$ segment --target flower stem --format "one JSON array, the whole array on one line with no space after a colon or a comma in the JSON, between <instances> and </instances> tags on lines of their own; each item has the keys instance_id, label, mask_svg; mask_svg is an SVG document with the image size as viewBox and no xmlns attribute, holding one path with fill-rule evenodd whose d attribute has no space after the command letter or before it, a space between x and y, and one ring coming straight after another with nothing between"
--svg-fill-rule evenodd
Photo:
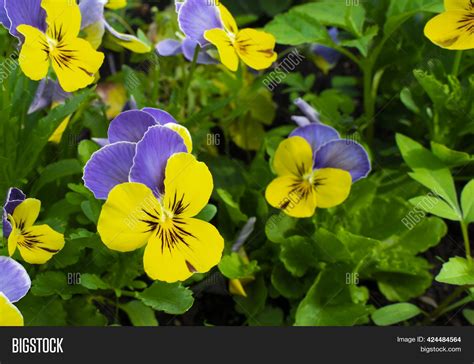
<instances>
[{"instance_id":1,"label":"flower stem","mask_svg":"<svg viewBox=\"0 0 474 364\"><path fill-rule=\"evenodd\" d=\"M433 311L428 315L423 323L423 325L425 325L433 322L445 312L447 307L461 294L465 291L466 287L464 286L459 286Z\"/></svg>"},{"instance_id":2,"label":"flower stem","mask_svg":"<svg viewBox=\"0 0 474 364\"><path fill-rule=\"evenodd\" d=\"M456 51L456 52L453 64L452 72L451 72L453 76L457 77L459 73L461 61L462 59L462 51L460 50Z\"/></svg>"},{"instance_id":3,"label":"flower stem","mask_svg":"<svg viewBox=\"0 0 474 364\"><path fill-rule=\"evenodd\" d=\"M199 55L200 47L201 46L197 45L194 52L193 58L189 72L185 80L182 91L181 96L180 104L182 107L182 111L184 117L186 114L187 107L186 102L186 98L190 84L191 82L196 68L198 56Z\"/></svg>"},{"instance_id":4,"label":"flower stem","mask_svg":"<svg viewBox=\"0 0 474 364\"><path fill-rule=\"evenodd\" d=\"M460 222L464 242L465 246L466 253L466 257L470 264L471 263L472 263L471 249L470 244L468 229L467 223L463 221Z\"/></svg>"}]
</instances>

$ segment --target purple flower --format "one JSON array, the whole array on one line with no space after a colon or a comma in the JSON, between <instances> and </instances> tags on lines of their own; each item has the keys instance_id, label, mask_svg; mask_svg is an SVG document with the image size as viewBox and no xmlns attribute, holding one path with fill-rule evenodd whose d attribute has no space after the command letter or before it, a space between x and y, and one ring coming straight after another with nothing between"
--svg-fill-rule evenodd
<instances>
[{"instance_id":1,"label":"purple flower","mask_svg":"<svg viewBox=\"0 0 474 364\"><path fill-rule=\"evenodd\" d=\"M39 82L35 95L35 96L29 108L28 113L29 114L33 113L42 109L49 107L55 103L61 103L73 95L67 92L62 89L58 82L50 79L44 79Z\"/></svg>"},{"instance_id":2,"label":"purple flower","mask_svg":"<svg viewBox=\"0 0 474 364\"><path fill-rule=\"evenodd\" d=\"M340 53L329 47L324 46L316 44L311 45L311 51L316 55L321 57L330 67L334 66L339 60L341 56ZM340 42L338 38L339 33L337 28L333 27L328 30L329 36L335 44L339 44Z\"/></svg>"},{"instance_id":3,"label":"purple flower","mask_svg":"<svg viewBox=\"0 0 474 364\"><path fill-rule=\"evenodd\" d=\"M18 188L10 188L7 193L7 194L3 208L2 219L3 237L8 238L12 230L12 225L8 219L8 215L12 215L16 207L22 202L26 199L26 195Z\"/></svg>"},{"instance_id":4,"label":"purple flower","mask_svg":"<svg viewBox=\"0 0 474 364\"><path fill-rule=\"evenodd\" d=\"M10 34L22 40L22 35L17 31L17 27L22 24L30 25L44 32L46 31L46 12L41 6L41 0L0 0L0 22L9 30Z\"/></svg>"},{"instance_id":5,"label":"purple flower","mask_svg":"<svg viewBox=\"0 0 474 364\"><path fill-rule=\"evenodd\" d=\"M111 189L118 184L126 182L138 182L147 185L158 197L163 191L164 172L168 158L175 153L186 152L191 152L192 144L190 135L186 128L178 124L170 114L162 110L151 108L145 108L141 110L131 110L122 113L111 122L108 131L108 144L93 154L84 169L83 181L86 187L93 192L94 196L99 199L106 199Z\"/></svg>"},{"instance_id":6,"label":"purple flower","mask_svg":"<svg viewBox=\"0 0 474 364\"><path fill-rule=\"evenodd\" d=\"M291 116L292 120L299 126L305 126L314 123L321 124L319 116L320 116L318 112L305 101L299 98L294 101L295 105L302 111L305 116Z\"/></svg>"},{"instance_id":7,"label":"purple flower","mask_svg":"<svg viewBox=\"0 0 474 364\"><path fill-rule=\"evenodd\" d=\"M156 45L155 49L158 55L163 56L175 56L181 54L189 61L193 60L196 47L199 46L198 42L190 38L186 38L181 41L170 39L166 39L160 42ZM198 54L197 61L198 64L216 64L219 62L213 58L207 53L210 48L213 48L209 45L204 46L206 47L200 49Z\"/></svg>"},{"instance_id":8,"label":"purple flower","mask_svg":"<svg viewBox=\"0 0 474 364\"><path fill-rule=\"evenodd\" d=\"M25 296L31 287L31 280L23 266L11 258L10 257L0 256L0 293L6 297L11 304L17 302Z\"/></svg>"}]
</instances>

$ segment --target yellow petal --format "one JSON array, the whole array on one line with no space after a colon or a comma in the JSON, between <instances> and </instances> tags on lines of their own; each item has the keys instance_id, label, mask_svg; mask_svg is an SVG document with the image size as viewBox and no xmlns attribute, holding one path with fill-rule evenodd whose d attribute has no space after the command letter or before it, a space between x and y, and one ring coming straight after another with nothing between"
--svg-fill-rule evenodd
<instances>
[{"instance_id":1,"label":"yellow petal","mask_svg":"<svg viewBox=\"0 0 474 364\"><path fill-rule=\"evenodd\" d=\"M425 36L431 40L435 44L443 48L454 50L465 50L474 48L474 34L472 34L471 29L474 25L474 16L469 12L457 10L452 10L440 14L431 19L426 25L424 29Z\"/></svg>"},{"instance_id":2,"label":"yellow petal","mask_svg":"<svg viewBox=\"0 0 474 364\"><path fill-rule=\"evenodd\" d=\"M63 40L68 40L76 38L79 34L81 22L81 15L79 7L75 1L67 0L42 0L41 6L45 9L47 15L46 19L47 25L47 33L49 37L58 41Z\"/></svg>"},{"instance_id":3,"label":"yellow petal","mask_svg":"<svg viewBox=\"0 0 474 364\"><path fill-rule=\"evenodd\" d=\"M13 256L17 248L17 242L19 233L21 233L16 227L16 226L15 222L11 216L10 214L9 216L9 220L12 226L12 230L8 238L8 252L9 256Z\"/></svg>"},{"instance_id":4,"label":"yellow petal","mask_svg":"<svg viewBox=\"0 0 474 364\"><path fill-rule=\"evenodd\" d=\"M27 263L34 264L43 264L50 260L50 259L64 247L64 238L63 234L57 232L47 225L37 225L24 229L18 237L18 248L22 257Z\"/></svg>"},{"instance_id":5,"label":"yellow petal","mask_svg":"<svg viewBox=\"0 0 474 364\"><path fill-rule=\"evenodd\" d=\"M102 21L98 21L82 29L84 36L83 38L90 43L93 48L93 49L97 50L101 44L105 31L104 23Z\"/></svg>"},{"instance_id":6,"label":"yellow petal","mask_svg":"<svg viewBox=\"0 0 474 364\"><path fill-rule=\"evenodd\" d=\"M15 208L12 216L15 222L15 226L20 230L31 227L36 220L38 216L40 211L41 203L38 199L31 198L27 198Z\"/></svg>"},{"instance_id":7,"label":"yellow petal","mask_svg":"<svg viewBox=\"0 0 474 364\"><path fill-rule=\"evenodd\" d=\"M207 205L213 189L213 181L212 176L207 166L203 162L198 162L193 155L186 153L178 153L169 158L165 171L164 190L164 195L163 202L166 209L176 215L183 217L192 217L196 215Z\"/></svg>"},{"instance_id":8,"label":"yellow petal","mask_svg":"<svg viewBox=\"0 0 474 364\"><path fill-rule=\"evenodd\" d=\"M240 279L231 279L229 282L229 292L234 295L239 295L245 297L247 297L246 291L245 290Z\"/></svg>"},{"instance_id":9,"label":"yellow petal","mask_svg":"<svg viewBox=\"0 0 474 364\"><path fill-rule=\"evenodd\" d=\"M95 51L89 43L83 39L75 38L63 44L62 48L56 48L51 54L53 67L58 77L59 82L64 91L68 92L72 92L85 87L92 83L95 79L94 75L98 71L102 64L104 59L104 54L100 52Z\"/></svg>"},{"instance_id":10,"label":"yellow petal","mask_svg":"<svg viewBox=\"0 0 474 364\"><path fill-rule=\"evenodd\" d=\"M45 49L47 49L47 42L45 34L33 27L28 25L21 25L17 27L18 32L22 34L25 38L25 41L21 48L19 56L19 65L26 76L33 80L40 80L46 77L49 67L49 57Z\"/></svg>"},{"instance_id":11,"label":"yellow petal","mask_svg":"<svg viewBox=\"0 0 474 364\"><path fill-rule=\"evenodd\" d=\"M228 35L224 30L220 29L213 29L205 32L204 35L205 39L212 43L217 47L222 64L232 71L237 71L239 62L238 56L236 51L233 46L232 41Z\"/></svg>"},{"instance_id":12,"label":"yellow petal","mask_svg":"<svg viewBox=\"0 0 474 364\"><path fill-rule=\"evenodd\" d=\"M313 160L313 153L310 145L303 137L295 136L283 140L279 145L274 155L273 166L277 174L280 176L290 175L299 177L303 177L304 175L312 172Z\"/></svg>"},{"instance_id":13,"label":"yellow petal","mask_svg":"<svg viewBox=\"0 0 474 364\"><path fill-rule=\"evenodd\" d=\"M472 7L472 2L469 0L444 0L444 4L445 10L449 11L452 10L470 10L473 6Z\"/></svg>"},{"instance_id":14,"label":"yellow petal","mask_svg":"<svg viewBox=\"0 0 474 364\"><path fill-rule=\"evenodd\" d=\"M144 267L145 271L152 279L169 282L183 281L190 277L194 272L205 273L218 264L221 258L224 245L224 241L222 237L214 226L201 220L190 218L184 218L166 222L154 233L146 246L144 258Z\"/></svg>"},{"instance_id":15,"label":"yellow petal","mask_svg":"<svg viewBox=\"0 0 474 364\"><path fill-rule=\"evenodd\" d=\"M328 208L336 206L344 202L349 195L352 183L352 179L350 173L341 169L329 168L325 168L316 170L313 178L316 192L316 199L317 207L324 208Z\"/></svg>"},{"instance_id":16,"label":"yellow petal","mask_svg":"<svg viewBox=\"0 0 474 364\"><path fill-rule=\"evenodd\" d=\"M56 129L47 141L58 144L61 142L62 136L68 125L71 118L71 116L67 116Z\"/></svg>"},{"instance_id":17,"label":"yellow petal","mask_svg":"<svg viewBox=\"0 0 474 364\"><path fill-rule=\"evenodd\" d=\"M127 0L110 0L106 3L105 7L113 10L122 8L126 6L127 4Z\"/></svg>"},{"instance_id":18,"label":"yellow petal","mask_svg":"<svg viewBox=\"0 0 474 364\"><path fill-rule=\"evenodd\" d=\"M256 70L262 70L270 67L277 59L277 54L274 50L276 40L273 35L265 32L247 28L240 31L237 36L235 43L235 47L239 56L247 65Z\"/></svg>"},{"instance_id":19,"label":"yellow petal","mask_svg":"<svg viewBox=\"0 0 474 364\"><path fill-rule=\"evenodd\" d=\"M289 176L285 176L283 177L279 177L272 181L267 187L265 194L266 199L271 206L281 209L289 216L300 218L304 218L313 216L316 208L316 198L313 187L309 182Z\"/></svg>"},{"instance_id":20,"label":"yellow petal","mask_svg":"<svg viewBox=\"0 0 474 364\"><path fill-rule=\"evenodd\" d=\"M20 312L7 298L4 294L0 292L0 326L24 326L24 322L23 317Z\"/></svg>"},{"instance_id":21,"label":"yellow petal","mask_svg":"<svg viewBox=\"0 0 474 364\"><path fill-rule=\"evenodd\" d=\"M187 128L179 124L173 123L168 123L164 125L164 126L175 131L176 132L182 137L185 145L188 151L188 153L192 153L192 147L193 147L191 134L190 133Z\"/></svg>"},{"instance_id":22,"label":"yellow petal","mask_svg":"<svg viewBox=\"0 0 474 364\"><path fill-rule=\"evenodd\" d=\"M139 183L124 183L116 186L111 190L105 203L102 208L97 227L102 240L106 246L113 250L124 252L136 250L146 243L154 230L161 214L161 208L157 199L148 187Z\"/></svg>"},{"instance_id":23,"label":"yellow petal","mask_svg":"<svg viewBox=\"0 0 474 364\"><path fill-rule=\"evenodd\" d=\"M219 2L218 7L218 8L220 12L222 22L226 30L231 33L235 35L238 33L238 27L234 18L230 12L228 10L223 4Z\"/></svg>"}]
</instances>

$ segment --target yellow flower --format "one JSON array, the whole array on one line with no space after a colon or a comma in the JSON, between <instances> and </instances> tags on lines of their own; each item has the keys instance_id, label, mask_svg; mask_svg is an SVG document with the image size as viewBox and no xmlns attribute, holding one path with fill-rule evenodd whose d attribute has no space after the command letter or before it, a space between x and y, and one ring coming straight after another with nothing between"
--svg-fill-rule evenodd
<instances>
[{"instance_id":1,"label":"yellow flower","mask_svg":"<svg viewBox=\"0 0 474 364\"><path fill-rule=\"evenodd\" d=\"M24 326L24 321L23 317L18 309L8 299L1 291L0 293L0 326Z\"/></svg>"},{"instance_id":2,"label":"yellow flower","mask_svg":"<svg viewBox=\"0 0 474 364\"><path fill-rule=\"evenodd\" d=\"M212 175L205 164L197 161L190 153L177 153L170 157L165 168L164 191L158 199L150 188L140 183L125 183L115 186L110 192L99 217L98 231L105 245L113 250L124 252L135 250L145 245L144 262L144 270L152 279L170 282L183 281L196 272L205 273L220 262L224 244L223 239L215 227L207 222L193 218L202 210L209 200L213 187Z\"/></svg>"},{"instance_id":3,"label":"yellow flower","mask_svg":"<svg viewBox=\"0 0 474 364\"><path fill-rule=\"evenodd\" d=\"M12 215L9 215L9 220L12 226L12 231L8 238L8 249L10 257L14 254L17 248L25 262L32 264L43 264L52 258L52 256L61 250L64 246L64 236L50 228L48 225L34 225L40 210L41 203L38 199L27 198L15 208Z\"/></svg>"},{"instance_id":4,"label":"yellow flower","mask_svg":"<svg viewBox=\"0 0 474 364\"><path fill-rule=\"evenodd\" d=\"M104 6L110 9L119 9L125 7L127 4L127 0L108 0L108 2Z\"/></svg>"},{"instance_id":5,"label":"yellow flower","mask_svg":"<svg viewBox=\"0 0 474 364\"><path fill-rule=\"evenodd\" d=\"M268 185L265 196L270 205L283 210L287 215L299 218L310 217L314 214L316 207L329 208L341 204L349 195L352 182L351 174L345 170L334 168L313 169L313 153L310 144L303 138L299 136L293 136L281 142L276 151L273 165L278 177Z\"/></svg>"},{"instance_id":6,"label":"yellow flower","mask_svg":"<svg viewBox=\"0 0 474 364\"><path fill-rule=\"evenodd\" d=\"M60 84L64 91L72 92L85 87L92 83L95 79L94 75L98 71L104 60L104 53L95 51L86 40L78 38L81 22L81 16L79 7L75 1L65 0L42 0L42 6L46 12L47 29L45 34L37 28L23 24L16 28L25 38L19 57L19 64L24 73L32 80L39 80L46 77L51 62Z\"/></svg>"},{"instance_id":7,"label":"yellow flower","mask_svg":"<svg viewBox=\"0 0 474 364\"><path fill-rule=\"evenodd\" d=\"M426 25L424 30L425 36L429 38L433 43L443 48L454 50L465 50L474 48L474 1L470 0L444 0L445 11L431 19Z\"/></svg>"},{"instance_id":8,"label":"yellow flower","mask_svg":"<svg viewBox=\"0 0 474 364\"><path fill-rule=\"evenodd\" d=\"M225 29L215 29L207 30L204 34L205 39L212 43L217 47L221 61L224 65L232 71L238 70L239 57L250 67L257 70L261 70L270 67L272 63L276 61L278 55L274 52L275 40L274 36L268 33L248 28L239 31L235 20L228 10L223 5L219 5L222 20Z\"/></svg>"}]
</instances>

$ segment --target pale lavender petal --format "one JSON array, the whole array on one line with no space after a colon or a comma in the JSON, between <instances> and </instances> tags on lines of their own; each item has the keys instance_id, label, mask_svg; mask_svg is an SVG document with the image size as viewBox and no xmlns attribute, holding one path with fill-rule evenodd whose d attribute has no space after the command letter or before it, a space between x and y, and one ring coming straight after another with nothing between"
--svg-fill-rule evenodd
<instances>
[{"instance_id":1,"label":"pale lavender petal","mask_svg":"<svg viewBox=\"0 0 474 364\"><path fill-rule=\"evenodd\" d=\"M54 102L61 102L69 98L72 94L64 91L61 87L58 82L50 79L42 79L39 83L33 100L28 110L28 114L30 114L50 106Z\"/></svg>"},{"instance_id":2,"label":"pale lavender petal","mask_svg":"<svg viewBox=\"0 0 474 364\"><path fill-rule=\"evenodd\" d=\"M299 127L303 127L311 124L310 120L307 118L303 116L292 116L291 118Z\"/></svg>"},{"instance_id":3,"label":"pale lavender petal","mask_svg":"<svg viewBox=\"0 0 474 364\"><path fill-rule=\"evenodd\" d=\"M323 57L330 65L334 65L340 60L341 54L333 49L332 48L316 44L311 46L311 51L317 55ZM338 38L339 33L337 28L331 27L328 32L332 40L335 44L339 44L340 42Z\"/></svg>"},{"instance_id":4,"label":"pale lavender petal","mask_svg":"<svg viewBox=\"0 0 474 364\"><path fill-rule=\"evenodd\" d=\"M24 267L11 258L10 257L0 256L0 292L4 294L11 303L15 303L25 296L31 287L31 281L29 276Z\"/></svg>"},{"instance_id":5,"label":"pale lavender petal","mask_svg":"<svg viewBox=\"0 0 474 364\"><path fill-rule=\"evenodd\" d=\"M299 98L294 101L294 103L305 115L312 123L320 123L319 113L305 101L303 99Z\"/></svg>"},{"instance_id":6,"label":"pale lavender petal","mask_svg":"<svg viewBox=\"0 0 474 364\"><path fill-rule=\"evenodd\" d=\"M157 53L161 56L174 56L182 53L181 41L170 39L165 39L157 44L155 48Z\"/></svg>"},{"instance_id":7,"label":"pale lavender petal","mask_svg":"<svg viewBox=\"0 0 474 364\"><path fill-rule=\"evenodd\" d=\"M120 141L139 142L149 127L156 125L155 119L149 114L145 112L137 110L130 110L121 113L110 123L108 131L108 138L110 143L114 143Z\"/></svg>"},{"instance_id":8,"label":"pale lavender petal","mask_svg":"<svg viewBox=\"0 0 474 364\"><path fill-rule=\"evenodd\" d=\"M185 38L182 44L182 50L185 57L188 61L192 62L194 57L194 53L197 46L199 46L198 42L190 38ZM218 64L217 60L211 57L210 55L206 53L205 48L201 48L198 54L197 61L198 64Z\"/></svg>"},{"instance_id":9,"label":"pale lavender petal","mask_svg":"<svg viewBox=\"0 0 474 364\"><path fill-rule=\"evenodd\" d=\"M99 21L103 21L104 17L104 6L106 1L100 0L80 0L79 4L81 15L81 30Z\"/></svg>"},{"instance_id":10,"label":"pale lavender petal","mask_svg":"<svg viewBox=\"0 0 474 364\"><path fill-rule=\"evenodd\" d=\"M184 3L183 1L178 1L176 0L175 3L175 10L178 14L181 8Z\"/></svg>"},{"instance_id":11,"label":"pale lavender petal","mask_svg":"<svg viewBox=\"0 0 474 364\"><path fill-rule=\"evenodd\" d=\"M326 168L336 168L348 171L351 174L353 182L355 182L367 176L371 170L371 166L368 155L364 148L359 144L351 140L340 139L331 141L322 146L319 150L316 151L314 159L315 159L314 166L315 169Z\"/></svg>"},{"instance_id":12,"label":"pale lavender petal","mask_svg":"<svg viewBox=\"0 0 474 364\"><path fill-rule=\"evenodd\" d=\"M180 29L186 36L198 42L202 47L208 43L204 36L205 31L217 28L223 28L219 12L218 7L214 5L208 0L187 0L181 7L179 11L178 18Z\"/></svg>"},{"instance_id":13,"label":"pale lavender petal","mask_svg":"<svg viewBox=\"0 0 474 364\"><path fill-rule=\"evenodd\" d=\"M147 113L151 115L159 125L164 125L168 123L177 123L177 122L173 116L167 112L163 110L154 108L143 108L142 111Z\"/></svg>"},{"instance_id":14,"label":"pale lavender petal","mask_svg":"<svg viewBox=\"0 0 474 364\"><path fill-rule=\"evenodd\" d=\"M145 134L143 138L137 145L136 152L130 174L129 178L131 182L136 182L146 184L153 192L158 197L163 190L163 185L165 169L169 157L174 154L188 151L183 141L179 134L168 128L160 126L156 126L149 129Z\"/></svg>"},{"instance_id":15,"label":"pale lavender petal","mask_svg":"<svg viewBox=\"0 0 474 364\"><path fill-rule=\"evenodd\" d=\"M8 215L12 215L14 210L19 204L25 200L26 196L20 189L16 188L10 188L7 193L4 205L3 206L2 217L2 221L3 237L8 238L12 230L12 225L8 219Z\"/></svg>"},{"instance_id":16,"label":"pale lavender petal","mask_svg":"<svg viewBox=\"0 0 474 364\"><path fill-rule=\"evenodd\" d=\"M109 142L108 138L90 138L101 147L103 147L111 143Z\"/></svg>"},{"instance_id":17,"label":"pale lavender petal","mask_svg":"<svg viewBox=\"0 0 474 364\"><path fill-rule=\"evenodd\" d=\"M331 127L321 124L311 124L306 126L297 128L290 134L290 137L298 136L305 138L311 146L313 152L317 151L321 146L332 140L339 139L339 135L337 131Z\"/></svg>"},{"instance_id":18,"label":"pale lavender petal","mask_svg":"<svg viewBox=\"0 0 474 364\"><path fill-rule=\"evenodd\" d=\"M16 37L20 37L22 35L17 31L17 27L22 24L30 25L44 32L46 29L46 12L41 6L41 0L5 0L5 9L10 22L10 34Z\"/></svg>"},{"instance_id":19,"label":"pale lavender petal","mask_svg":"<svg viewBox=\"0 0 474 364\"><path fill-rule=\"evenodd\" d=\"M135 154L135 150L136 144L129 142L118 142L113 144L110 144L93 153L90 159L85 166L83 178L85 186L92 191L95 197L99 199L106 199L111 189L118 184L128 182L128 176L133 163L133 158Z\"/></svg>"},{"instance_id":20,"label":"pale lavender petal","mask_svg":"<svg viewBox=\"0 0 474 364\"><path fill-rule=\"evenodd\" d=\"M6 29L10 29L11 24L6 12L5 7L5 0L0 0L0 22Z\"/></svg>"}]
</instances>

